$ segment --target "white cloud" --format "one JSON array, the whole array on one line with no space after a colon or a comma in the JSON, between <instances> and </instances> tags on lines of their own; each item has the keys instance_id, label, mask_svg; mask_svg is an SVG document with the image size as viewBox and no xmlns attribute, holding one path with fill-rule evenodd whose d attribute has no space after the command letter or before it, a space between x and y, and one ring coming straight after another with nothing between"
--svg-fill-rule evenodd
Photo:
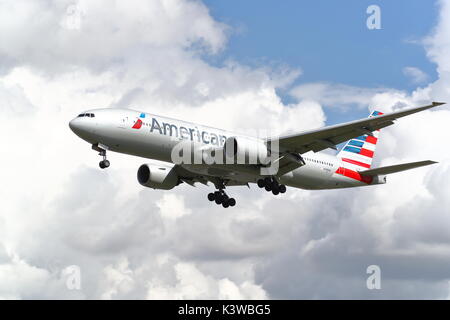
<instances>
[{"instance_id":1,"label":"white cloud","mask_svg":"<svg viewBox=\"0 0 450 320\"><path fill-rule=\"evenodd\" d=\"M160 199L155 203L160 210L162 217L170 219L176 219L181 217L187 214L191 214L191 210L187 209L185 206L184 199L180 197L175 194L164 194L161 199Z\"/></svg>"},{"instance_id":2,"label":"white cloud","mask_svg":"<svg viewBox=\"0 0 450 320\"><path fill-rule=\"evenodd\" d=\"M351 105L355 105L360 108L367 107L370 100L377 94L387 92L396 92L396 90L384 88L364 88L340 84L335 84L323 82L317 83L308 83L297 86L290 91L290 94L294 97L300 100L311 100L316 101L324 105L332 107L338 107L344 109L348 108Z\"/></svg>"},{"instance_id":3,"label":"white cloud","mask_svg":"<svg viewBox=\"0 0 450 320\"><path fill-rule=\"evenodd\" d=\"M115 297L115 296L119 297L128 294L132 290L135 285L133 277L133 271L129 267L129 262L126 257L122 257L117 263L117 266L115 267L111 265L106 266L103 270L106 284L105 287L107 287L101 295L101 299L111 299Z\"/></svg>"},{"instance_id":4,"label":"white cloud","mask_svg":"<svg viewBox=\"0 0 450 320\"><path fill-rule=\"evenodd\" d=\"M218 280L204 274L191 263L177 263L175 266L176 284L173 286L162 286L150 283L147 298L152 299L213 299L217 298L222 299L266 299L267 297L264 291L261 287L248 282L245 282L239 285L226 278Z\"/></svg>"},{"instance_id":5,"label":"white cloud","mask_svg":"<svg viewBox=\"0 0 450 320\"><path fill-rule=\"evenodd\" d=\"M406 76L410 78L413 83L418 84L422 83L428 80L429 76L426 73L419 69L420 68L408 66L403 68L403 72L405 75Z\"/></svg>"},{"instance_id":6,"label":"white cloud","mask_svg":"<svg viewBox=\"0 0 450 320\"><path fill-rule=\"evenodd\" d=\"M3 40L0 46L0 56L17 64L29 65L48 71L70 70L73 66L87 66L94 70L106 70L115 64L123 64L124 57L135 52L151 56L152 52L170 49L195 47L213 53L217 52L224 46L226 38L224 25L213 20L204 5L199 2L176 0L119 2L111 3L107 1L65 1L54 2L36 1L32 3L27 1L4 2L0 3L0 36Z\"/></svg>"},{"instance_id":7,"label":"white cloud","mask_svg":"<svg viewBox=\"0 0 450 320\"><path fill-rule=\"evenodd\" d=\"M0 286L0 299L28 299L38 297L43 299L57 296L61 299L77 299L84 298L83 292L67 290L65 283L65 279L61 272L56 272L52 270L31 265L16 255L8 255L4 259L0 260L0 282L3 286ZM2 248L1 243L0 248Z\"/></svg>"}]
</instances>

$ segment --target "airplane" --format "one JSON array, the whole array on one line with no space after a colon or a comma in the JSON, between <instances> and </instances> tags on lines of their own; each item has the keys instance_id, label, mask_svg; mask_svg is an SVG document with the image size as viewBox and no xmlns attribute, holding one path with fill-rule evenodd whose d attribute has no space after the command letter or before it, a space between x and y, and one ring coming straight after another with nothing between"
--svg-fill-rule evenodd
<instances>
[{"instance_id":1,"label":"airplane","mask_svg":"<svg viewBox=\"0 0 450 320\"><path fill-rule=\"evenodd\" d=\"M164 162L142 164L137 171L137 180L143 186L155 189L169 190L182 183L186 183L193 186L197 183L205 184L212 183L216 190L207 195L208 200L226 208L235 206L236 200L226 193L225 188L233 186L249 186L251 182L275 195L286 193L286 186L309 190L336 189L376 185L386 183L386 175L436 163L429 160L372 168L372 162L380 130L394 124L394 120L444 104L443 102L433 102L426 106L410 108L385 114L375 111L367 118L297 133L273 137L260 137L247 136L219 129L130 109L111 108L95 109L83 112L69 122L70 129L78 136L92 145L102 158L98 165L103 169L108 168L110 163L106 155L107 150ZM336 145L347 142L335 156L320 151L330 148L336 150ZM189 152L200 154L200 161L192 162L192 156ZM184 160L174 159L174 155L181 157L185 155ZM237 157L244 161L236 161Z\"/></svg>"}]
</instances>

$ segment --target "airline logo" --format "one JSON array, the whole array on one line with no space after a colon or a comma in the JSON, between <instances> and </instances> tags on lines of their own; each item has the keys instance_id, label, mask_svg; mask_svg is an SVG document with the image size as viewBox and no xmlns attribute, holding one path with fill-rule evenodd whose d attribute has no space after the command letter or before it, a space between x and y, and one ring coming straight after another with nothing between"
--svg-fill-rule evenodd
<instances>
[{"instance_id":1,"label":"airline logo","mask_svg":"<svg viewBox=\"0 0 450 320\"><path fill-rule=\"evenodd\" d=\"M141 128L143 123L141 119L139 118L145 118L145 113L141 113L139 117L132 127L134 129L139 129Z\"/></svg>"},{"instance_id":2,"label":"airline logo","mask_svg":"<svg viewBox=\"0 0 450 320\"><path fill-rule=\"evenodd\" d=\"M339 167L335 173L363 182L368 183L373 182L371 177L362 176L358 171L362 169L370 169L374 154L374 153L378 139L379 130L375 130L372 135L365 134L350 140L340 152L341 160L350 166ZM373 111L369 117L371 117L383 115L383 113L378 111Z\"/></svg>"}]
</instances>

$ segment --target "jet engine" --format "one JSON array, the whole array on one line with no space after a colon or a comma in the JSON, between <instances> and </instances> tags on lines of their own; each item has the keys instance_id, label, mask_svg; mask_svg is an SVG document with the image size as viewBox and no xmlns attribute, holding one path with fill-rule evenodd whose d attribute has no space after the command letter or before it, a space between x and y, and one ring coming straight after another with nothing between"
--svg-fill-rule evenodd
<instances>
[{"instance_id":1,"label":"jet engine","mask_svg":"<svg viewBox=\"0 0 450 320\"><path fill-rule=\"evenodd\" d=\"M179 178L173 167L163 166L151 164L144 164L139 167L137 174L137 178L139 183L144 186L155 189L169 190L177 186L180 182Z\"/></svg>"},{"instance_id":2,"label":"jet engine","mask_svg":"<svg viewBox=\"0 0 450 320\"><path fill-rule=\"evenodd\" d=\"M227 158L232 158L236 161L233 163L244 164L267 164L269 161L270 152L267 147L264 141L258 139L252 138L230 137L226 139L224 147L225 154Z\"/></svg>"}]
</instances>

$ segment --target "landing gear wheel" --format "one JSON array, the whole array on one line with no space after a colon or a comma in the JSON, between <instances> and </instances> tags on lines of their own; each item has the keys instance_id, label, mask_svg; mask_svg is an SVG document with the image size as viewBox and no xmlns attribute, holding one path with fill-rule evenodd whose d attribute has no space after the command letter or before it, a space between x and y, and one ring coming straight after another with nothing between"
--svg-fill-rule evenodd
<instances>
[{"instance_id":1,"label":"landing gear wheel","mask_svg":"<svg viewBox=\"0 0 450 320\"><path fill-rule=\"evenodd\" d=\"M267 191L271 192L275 195L286 192L286 186L281 184L279 184L278 180L274 177L265 177L265 178L257 180L258 187L263 188Z\"/></svg>"},{"instance_id":2,"label":"landing gear wheel","mask_svg":"<svg viewBox=\"0 0 450 320\"><path fill-rule=\"evenodd\" d=\"M230 198L224 191L221 187L219 190L212 193L209 193L207 197L209 201L213 201L217 204L220 205L220 204L225 208L236 205L236 201L234 198Z\"/></svg>"},{"instance_id":3,"label":"landing gear wheel","mask_svg":"<svg viewBox=\"0 0 450 320\"><path fill-rule=\"evenodd\" d=\"M258 187L261 188L262 188L266 185L264 180L263 179L259 179L257 182Z\"/></svg>"},{"instance_id":4,"label":"landing gear wheel","mask_svg":"<svg viewBox=\"0 0 450 320\"><path fill-rule=\"evenodd\" d=\"M110 166L110 162L107 160L103 160L99 162L99 167L102 169L108 168Z\"/></svg>"}]
</instances>

